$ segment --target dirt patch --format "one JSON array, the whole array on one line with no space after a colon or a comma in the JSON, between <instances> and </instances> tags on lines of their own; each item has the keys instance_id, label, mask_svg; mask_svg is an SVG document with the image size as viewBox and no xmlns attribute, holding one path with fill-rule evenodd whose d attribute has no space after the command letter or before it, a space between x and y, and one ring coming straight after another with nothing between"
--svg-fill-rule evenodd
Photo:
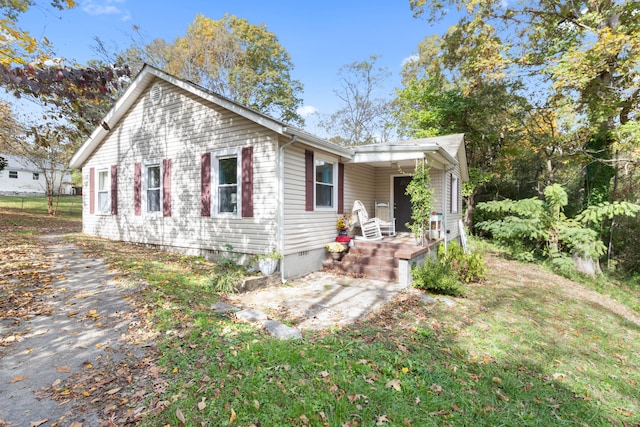
<instances>
[{"instance_id":1,"label":"dirt patch","mask_svg":"<svg viewBox=\"0 0 640 427\"><path fill-rule=\"evenodd\" d=\"M554 295L558 298L569 298L586 303L600 306L633 324L640 327L640 316L632 309L609 297L570 280L549 272L538 266L531 264L523 264L505 259L492 254L484 254L489 269L492 282L498 282L507 283L515 287L524 286L528 288L537 288L542 292L548 295Z\"/></svg>"},{"instance_id":2,"label":"dirt patch","mask_svg":"<svg viewBox=\"0 0 640 427\"><path fill-rule=\"evenodd\" d=\"M279 284L251 292L229 295L225 298L227 303L241 307L260 310L277 319L288 322L299 329L318 330L345 326L363 318L368 314L382 307L406 288L398 283L342 276L324 272L316 272L283 285Z\"/></svg>"}]
</instances>

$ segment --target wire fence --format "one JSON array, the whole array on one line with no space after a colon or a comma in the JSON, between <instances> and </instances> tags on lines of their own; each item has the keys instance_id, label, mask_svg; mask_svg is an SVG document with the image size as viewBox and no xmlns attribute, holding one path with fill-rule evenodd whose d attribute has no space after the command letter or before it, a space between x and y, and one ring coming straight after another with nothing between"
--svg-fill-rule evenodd
<instances>
[{"instance_id":1,"label":"wire fence","mask_svg":"<svg viewBox=\"0 0 640 427\"><path fill-rule=\"evenodd\" d=\"M46 196L20 195L5 195L0 197L0 209L4 209L39 214L48 214L48 200ZM56 214L73 217L82 217L82 196L61 195L57 201L55 196L53 202L54 210L57 206Z\"/></svg>"}]
</instances>

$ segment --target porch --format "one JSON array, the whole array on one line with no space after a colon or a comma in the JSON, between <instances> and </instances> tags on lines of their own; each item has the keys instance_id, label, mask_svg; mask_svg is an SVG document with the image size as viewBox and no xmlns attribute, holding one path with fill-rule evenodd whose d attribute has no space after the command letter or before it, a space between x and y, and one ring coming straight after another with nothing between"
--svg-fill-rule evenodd
<instances>
[{"instance_id":1,"label":"porch","mask_svg":"<svg viewBox=\"0 0 640 427\"><path fill-rule=\"evenodd\" d=\"M426 240L422 246L418 244L412 233L402 232L392 236L386 236L381 240L376 241L353 239L353 244L340 260L335 260L330 256L322 262L323 270L355 277L359 277L396 282L407 287L411 285L411 267L414 263L422 264L427 256L435 252L442 239Z\"/></svg>"}]
</instances>

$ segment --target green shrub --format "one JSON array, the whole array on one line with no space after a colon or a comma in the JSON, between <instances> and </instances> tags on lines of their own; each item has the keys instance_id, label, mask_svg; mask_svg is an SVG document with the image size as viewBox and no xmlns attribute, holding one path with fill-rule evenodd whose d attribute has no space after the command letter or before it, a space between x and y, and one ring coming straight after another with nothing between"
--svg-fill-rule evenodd
<instances>
[{"instance_id":1,"label":"green shrub","mask_svg":"<svg viewBox=\"0 0 640 427\"><path fill-rule=\"evenodd\" d=\"M423 266L414 265L412 268L413 282L413 286L418 289L430 291L440 294L457 296L463 294L463 287L456 273L448 263L440 261L435 257L427 257Z\"/></svg>"},{"instance_id":2,"label":"green shrub","mask_svg":"<svg viewBox=\"0 0 640 427\"><path fill-rule=\"evenodd\" d=\"M233 246L226 244L227 254L220 259L209 279L209 285L213 291L223 293L235 293L237 290L237 286L241 281L247 275L246 268L242 265L238 263L239 255L233 252Z\"/></svg>"},{"instance_id":3,"label":"green shrub","mask_svg":"<svg viewBox=\"0 0 640 427\"><path fill-rule=\"evenodd\" d=\"M549 259L548 263L551 269L556 273L560 275L569 279L575 280L579 274L576 268L575 262L571 256L567 254L562 253L558 253L557 255Z\"/></svg>"},{"instance_id":4,"label":"green shrub","mask_svg":"<svg viewBox=\"0 0 640 427\"><path fill-rule=\"evenodd\" d=\"M458 276L459 280L465 283L480 282L484 280L486 273L486 269L483 258L480 253L465 253L463 248L455 241L450 241L445 250L445 245L438 246L438 257L441 261L449 266Z\"/></svg>"}]
</instances>

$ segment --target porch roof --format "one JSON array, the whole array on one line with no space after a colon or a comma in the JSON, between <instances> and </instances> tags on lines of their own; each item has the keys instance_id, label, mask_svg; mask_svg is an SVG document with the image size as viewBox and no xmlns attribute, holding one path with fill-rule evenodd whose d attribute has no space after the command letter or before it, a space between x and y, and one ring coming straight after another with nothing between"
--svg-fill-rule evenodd
<instances>
[{"instance_id":1,"label":"porch roof","mask_svg":"<svg viewBox=\"0 0 640 427\"><path fill-rule=\"evenodd\" d=\"M431 159L443 167L460 165L461 173L463 180L468 180L468 174L464 144L464 134L453 134L444 136L416 139L404 141L357 146L353 148L354 152L351 163L364 163L381 166L391 163L397 163L401 165L408 165L418 159Z\"/></svg>"}]
</instances>

